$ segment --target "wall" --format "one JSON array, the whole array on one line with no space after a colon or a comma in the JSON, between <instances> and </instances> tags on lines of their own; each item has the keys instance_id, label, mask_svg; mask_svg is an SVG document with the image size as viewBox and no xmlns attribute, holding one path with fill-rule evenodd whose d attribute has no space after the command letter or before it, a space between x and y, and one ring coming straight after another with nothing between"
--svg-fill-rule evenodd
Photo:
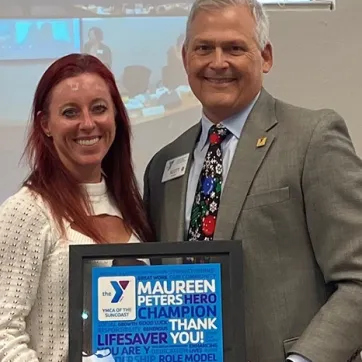
<instances>
[{"instance_id":1,"label":"wall","mask_svg":"<svg viewBox=\"0 0 362 362\"><path fill-rule=\"evenodd\" d=\"M328 107L334 109L344 117L348 125L357 150L362 156L362 128L360 104L362 100L362 77L361 68L362 46L361 36L362 32L362 23L359 18L362 13L362 0L337 0L337 10L330 12L271 12L271 19L272 29L271 34L275 48L275 67L266 80L266 87L276 96L290 102L312 108Z\"/></svg>"}]
</instances>

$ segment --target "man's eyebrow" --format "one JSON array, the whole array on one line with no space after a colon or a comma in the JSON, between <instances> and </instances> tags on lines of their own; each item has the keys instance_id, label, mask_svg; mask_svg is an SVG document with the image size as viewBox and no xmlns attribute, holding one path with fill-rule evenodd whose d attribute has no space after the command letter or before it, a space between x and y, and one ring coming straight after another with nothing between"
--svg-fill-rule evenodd
<instances>
[{"instance_id":1,"label":"man's eyebrow","mask_svg":"<svg viewBox=\"0 0 362 362\"><path fill-rule=\"evenodd\" d=\"M226 46L236 45L240 45L244 47L247 47L247 43L242 39L233 39L235 40L230 40L220 41L221 45ZM195 38L193 42L195 44L215 45L215 40L206 39L202 38Z\"/></svg>"}]
</instances>

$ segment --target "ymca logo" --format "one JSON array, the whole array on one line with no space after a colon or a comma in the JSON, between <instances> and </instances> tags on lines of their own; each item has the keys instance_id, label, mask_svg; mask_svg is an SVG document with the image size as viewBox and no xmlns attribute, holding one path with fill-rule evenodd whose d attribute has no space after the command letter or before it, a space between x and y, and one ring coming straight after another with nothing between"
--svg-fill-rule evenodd
<instances>
[{"instance_id":1,"label":"ymca logo","mask_svg":"<svg viewBox=\"0 0 362 362\"><path fill-rule=\"evenodd\" d=\"M137 307L136 300L136 276L126 276L114 275L112 276L103 276L99 277L97 282L98 286L97 300L98 302L98 321L126 321L135 320ZM116 269L114 274L117 274Z\"/></svg>"},{"instance_id":2,"label":"ymca logo","mask_svg":"<svg viewBox=\"0 0 362 362\"><path fill-rule=\"evenodd\" d=\"M124 293L129 284L129 280L123 280L119 281L111 281L111 284L115 292L115 293L111 301L111 303L118 303L123 299Z\"/></svg>"}]
</instances>

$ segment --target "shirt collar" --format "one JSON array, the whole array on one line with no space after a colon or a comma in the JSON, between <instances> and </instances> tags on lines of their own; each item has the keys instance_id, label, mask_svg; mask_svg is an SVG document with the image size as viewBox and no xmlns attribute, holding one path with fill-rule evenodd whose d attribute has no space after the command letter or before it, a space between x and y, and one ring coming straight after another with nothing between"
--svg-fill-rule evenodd
<instances>
[{"instance_id":1,"label":"shirt collar","mask_svg":"<svg viewBox=\"0 0 362 362\"><path fill-rule=\"evenodd\" d=\"M244 125L248 117L258 98L259 98L260 92L259 92L252 102L246 108L234 115L228 118L221 122L231 133L234 136L239 140ZM199 144L202 149L207 143L209 130L213 124L203 112L201 120L202 131L200 137Z\"/></svg>"}]
</instances>

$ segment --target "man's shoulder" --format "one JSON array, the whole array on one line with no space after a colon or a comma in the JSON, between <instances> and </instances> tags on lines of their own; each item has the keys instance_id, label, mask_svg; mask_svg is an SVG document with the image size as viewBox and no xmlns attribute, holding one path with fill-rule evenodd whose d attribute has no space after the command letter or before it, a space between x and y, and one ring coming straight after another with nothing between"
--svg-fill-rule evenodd
<instances>
[{"instance_id":1,"label":"man's shoulder","mask_svg":"<svg viewBox=\"0 0 362 362\"><path fill-rule=\"evenodd\" d=\"M275 98L275 112L278 122L287 123L293 126L293 127L298 126L303 127L304 129L309 127L313 128L320 122L331 117L341 117L336 111L330 108L326 108L314 109L301 106L291 103Z\"/></svg>"},{"instance_id":2,"label":"man's shoulder","mask_svg":"<svg viewBox=\"0 0 362 362\"><path fill-rule=\"evenodd\" d=\"M185 145L189 144L191 139L195 139L195 135L201 127L199 123L184 131L182 134L162 148L155 154L150 162L155 166L159 164L164 165L166 161L170 160L176 157L182 156L182 150L186 149Z\"/></svg>"}]
</instances>

